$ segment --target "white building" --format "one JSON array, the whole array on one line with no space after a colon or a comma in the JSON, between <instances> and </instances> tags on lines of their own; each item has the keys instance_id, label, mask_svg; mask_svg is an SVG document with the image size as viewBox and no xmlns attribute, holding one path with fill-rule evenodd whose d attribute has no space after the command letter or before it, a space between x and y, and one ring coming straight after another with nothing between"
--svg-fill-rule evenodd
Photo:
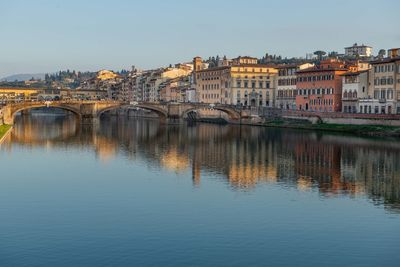
<instances>
[{"instance_id":1,"label":"white building","mask_svg":"<svg viewBox=\"0 0 400 267\"><path fill-rule=\"evenodd\" d=\"M342 112L349 113L369 113L368 105L364 104L370 102L368 96L369 70L363 70L358 72L349 72L342 75L342 82L343 86L342 93Z\"/></svg>"},{"instance_id":2,"label":"white building","mask_svg":"<svg viewBox=\"0 0 400 267\"><path fill-rule=\"evenodd\" d=\"M372 47L364 45L365 44L359 45L356 42L353 46L345 48L345 55L351 57L358 57L356 56L363 57L368 57L372 56Z\"/></svg>"},{"instance_id":3,"label":"white building","mask_svg":"<svg viewBox=\"0 0 400 267\"><path fill-rule=\"evenodd\" d=\"M394 53L389 57L384 59L371 62L371 69L369 79L369 95L371 99L369 105L368 110L372 111L367 113L382 114L400 114L400 104L398 103L400 99L400 58Z\"/></svg>"}]
</instances>

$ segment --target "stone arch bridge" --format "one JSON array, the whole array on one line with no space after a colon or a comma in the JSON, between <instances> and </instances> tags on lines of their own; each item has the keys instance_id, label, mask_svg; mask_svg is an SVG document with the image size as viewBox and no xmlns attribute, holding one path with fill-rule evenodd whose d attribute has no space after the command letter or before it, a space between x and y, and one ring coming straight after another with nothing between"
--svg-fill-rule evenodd
<instances>
[{"instance_id":1,"label":"stone arch bridge","mask_svg":"<svg viewBox=\"0 0 400 267\"><path fill-rule=\"evenodd\" d=\"M201 109L212 109L222 111L228 115L230 122L240 124L242 118L248 117L248 114L244 111L231 106L223 105L213 105L197 103L154 103L144 102L132 103L116 101L48 101L44 102L29 102L11 103L2 108L3 118L5 124L13 125L16 113L36 108L47 107L57 108L69 111L75 114L80 122L84 124L88 124L97 123L103 113L120 108L141 108L155 112L159 116L161 121L165 123L176 123L186 117L189 112Z\"/></svg>"}]
</instances>

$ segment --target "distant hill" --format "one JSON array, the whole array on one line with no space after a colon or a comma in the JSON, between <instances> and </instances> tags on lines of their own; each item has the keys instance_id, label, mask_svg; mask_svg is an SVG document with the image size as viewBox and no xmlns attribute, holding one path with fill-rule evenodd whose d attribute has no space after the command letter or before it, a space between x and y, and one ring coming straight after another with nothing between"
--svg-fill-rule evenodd
<instances>
[{"instance_id":1,"label":"distant hill","mask_svg":"<svg viewBox=\"0 0 400 267\"><path fill-rule=\"evenodd\" d=\"M17 74L8 76L0 79L0 83L1 81L5 81L12 82L16 80L19 81L24 81L29 80L33 77L35 79L39 79L44 80L45 76L45 73L39 73L35 74Z\"/></svg>"}]
</instances>

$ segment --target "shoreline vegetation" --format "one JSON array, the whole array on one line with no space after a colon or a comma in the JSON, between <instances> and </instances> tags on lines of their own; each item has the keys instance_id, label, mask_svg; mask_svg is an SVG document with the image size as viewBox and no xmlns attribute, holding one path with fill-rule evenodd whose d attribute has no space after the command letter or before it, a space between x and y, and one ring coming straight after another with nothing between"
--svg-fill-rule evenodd
<instances>
[{"instance_id":1,"label":"shoreline vegetation","mask_svg":"<svg viewBox=\"0 0 400 267\"><path fill-rule=\"evenodd\" d=\"M0 145L3 141L3 140L9 132L11 130L12 126L10 125L3 124L1 125L0 126Z\"/></svg>"},{"instance_id":2,"label":"shoreline vegetation","mask_svg":"<svg viewBox=\"0 0 400 267\"><path fill-rule=\"evenodd\" d=\"M260 126L273 127L286 128L306 130L313 130L331 132L352 134L365 136L384 137L393 137L400 138L400 127L394 126L372 125L358 125L336 124L319 123L315 124L301 120L275 119L259 124Z\"/></svg>"},{"instance_id":3,"label":"shoreline vegetation","mask_svg":"<svg viewBox=\"0 0 400 267\"><path fill-rule=\"evenodd\" d=\"M310 122L305 120L287 119L273 119L263 122L245 122L241 125L256 126L260 127L283 128L302 130L321 131L326 132L339 133L362 136L367 137L381 137L400 138L400 127L396 126L374 125L335 124L321 123L314 124ZM202 118L196 120L196 122L205 123L210 123L224 125L230 123L224 119L218 118Z\"/></svg>"}]
</instances>

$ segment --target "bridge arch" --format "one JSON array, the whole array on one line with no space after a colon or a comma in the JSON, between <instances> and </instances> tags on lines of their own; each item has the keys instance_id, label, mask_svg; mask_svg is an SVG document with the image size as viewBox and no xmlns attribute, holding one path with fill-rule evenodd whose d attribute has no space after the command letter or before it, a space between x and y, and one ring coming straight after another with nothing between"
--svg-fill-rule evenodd
<instances>
[{"instance_id":1,"label":"bridge arch","mask_svg":"<svg viewBox=\"0 0 400 267\"><path fill-rule=\"evenodd\" d=\"M35 103L36 104L29 105L25 105L20 107L12 108L11 109L8 113L4 115L4 119L6 124L10 124L10 125L14 124L15 118L18 113L27 110L46 107L51 108L60 109L64 110L69 111L75 115L78 121L81 121L82 117L80 111L72 107L68 106L53 104L48 105L44 103L39 104Z\"/></svg>"},{"instance_id":2,"label":"bridge arch","mask_svg":"<svg viewBox=\"0 0 400 267\"><path fill-rule=\"evenodd\" d=\"M106 112L121 108L139 108L152 111L156 113L160 118L162 120L164 120L168 118L168 114L167 111L159 107L154 106L154 105L141 104L133 105L129 104L125 104L123 105L119 105L102 109L97 112L97 117L100 118L100 116Z\"/></svg>"},{"instance_id":3,"label":"bridge arch","mask_svg":"<svg viewBox=\"0 0 400 267\"><path fill-rule=\"evenodd\" d=\"M231 108L220 106L215 106L211 109L224 112L228 117L230 121L239 121L241 117L241 113ZM194 105L193 107L187 109L183 112L181 116L182 118L186 118L189 113L195 111L197 111L203 109L210 109L210 106L203 106L205 105L198 106Z\"/></svg>"}]
</instances>

